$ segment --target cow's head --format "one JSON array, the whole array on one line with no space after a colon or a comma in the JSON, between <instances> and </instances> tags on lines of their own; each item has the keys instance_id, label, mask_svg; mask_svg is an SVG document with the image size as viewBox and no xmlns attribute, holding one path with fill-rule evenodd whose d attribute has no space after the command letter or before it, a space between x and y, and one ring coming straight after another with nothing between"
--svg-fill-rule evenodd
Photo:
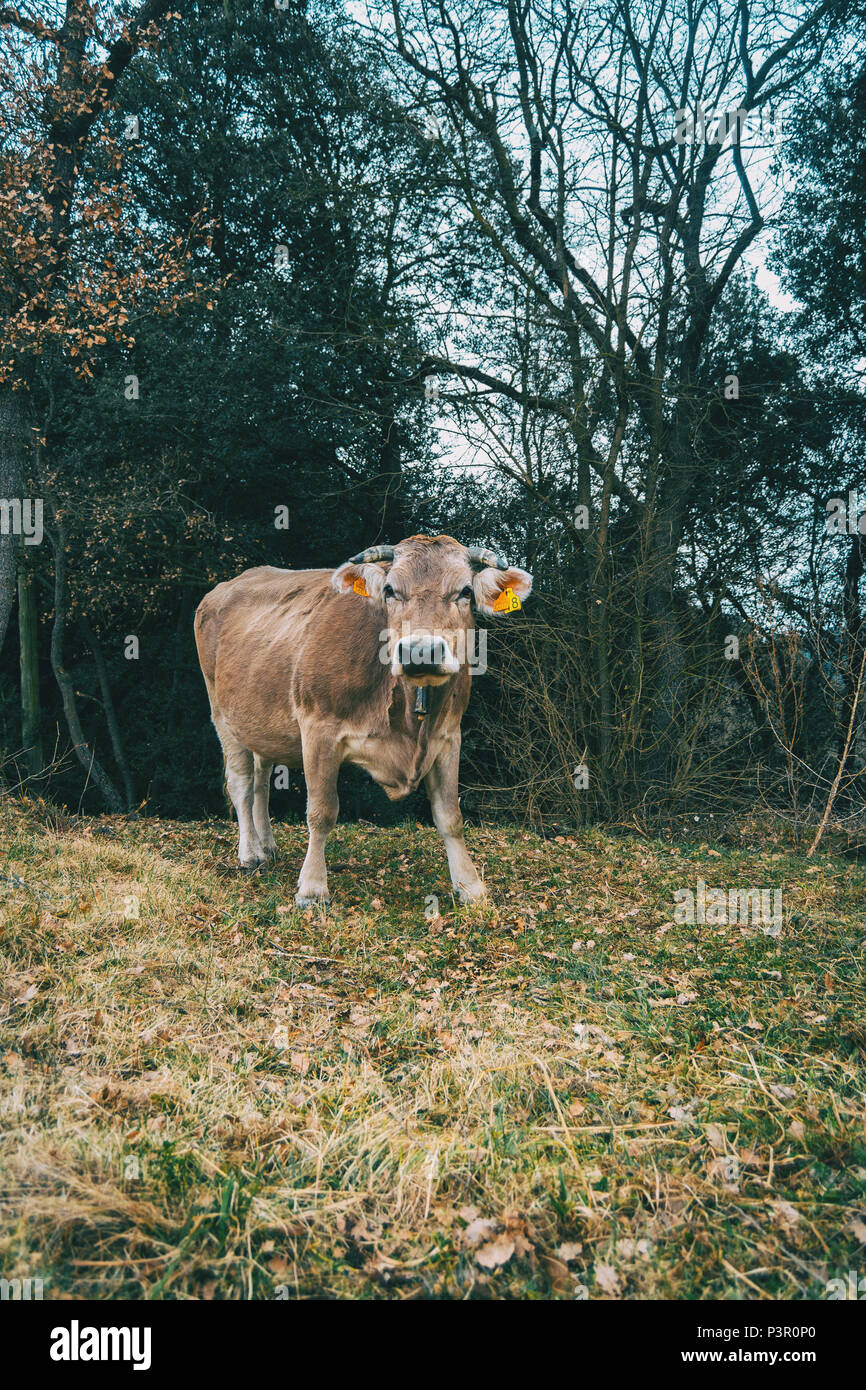
<instances>
[{"instance_id":1,"label":"cow's head","mask_svg":"<svg viewBox=\"0 0 866 1390\"><path fill-rule=\"evenodd\" d=\"M532 577L524 570L511 566L488 549L464 546L449 536L413 536L395 546L375 546L355 556L336 570L331 581L336 592L357 596L359 601L382 605L386 635L382 657L390 663L393 675L403 674L418 685L442 684L467 664L471 649L465 634L475 626L475 613L491 617L518 605L510 596L523 600L532 589Z\"/></svg>"}]
</instances>

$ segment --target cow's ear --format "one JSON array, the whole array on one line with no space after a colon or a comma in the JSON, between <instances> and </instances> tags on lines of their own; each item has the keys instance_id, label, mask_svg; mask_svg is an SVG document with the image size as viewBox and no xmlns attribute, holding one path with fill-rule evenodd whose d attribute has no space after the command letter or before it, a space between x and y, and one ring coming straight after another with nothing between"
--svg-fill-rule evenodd
<instances>
[{"instance_id":1,"label":"cow's ear","mask_svg":"<svg viewBox=\"0 0 866 1390\"><path fill-rule=\"evenodd\" d=\"M335 571L331 580L332 587L339 593L355 592L363 597L381 597L384 580L383 570L376 564L355 564L347 561Z\"/></svg>"},{"instance_id":2,"label":"cow's ear","mask_svg":"<svg viewBox=\"0 0 866 1390\"><path fill-rule=\"evenodd\" d=\"M490 567L482 570L475 576L473 584L477 611L488 616L495 616L519 605L503 602L505 591L510 590L521 602L528 597L532 589L532 576L524 570L514 567L504 570Z\"/></svg>"}]
</instances>

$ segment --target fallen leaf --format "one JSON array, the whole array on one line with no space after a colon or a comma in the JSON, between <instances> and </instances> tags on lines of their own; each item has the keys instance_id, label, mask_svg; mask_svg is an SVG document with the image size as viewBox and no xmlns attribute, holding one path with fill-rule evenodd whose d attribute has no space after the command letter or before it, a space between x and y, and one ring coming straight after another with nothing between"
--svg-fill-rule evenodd
<instances>
[{"instance_id":1,"label":"fallen leaf","mask_svg":"<svg viewBox=\"0 0 866 1390\"><path fill-rule=\"evenodd\" d=\"M604 1263L596 1263L595 1268L595 1279L602 1291L613 1296L619 1295L620 1290L620 1280L618 1274L611 1265Z\"/></svg>"},{"instance_id":2,"label":"fallen leaf","mask_svg":"<svg viewBox=\"0 0 866 1390\"><path fill-rule=\"evenodd\" d=\"M708 1140L712 1148L720 1152L724 1152L727 1147L726 1135L723 1129L717 1124L709 1124L706 1128L705 1132Z\"/></svg>"},{"instance_id":3,"label":"fallen leaf","mask_svg":"<svg viewBox=\"0 0 866 1390\"><path fill-rule=\"evenodd\" d=\"M797 1224L801 1219L798 1211L789 1203L785 1201L780 1201L773 1204L774 1209L778 1222L787 1227L791 1227Z\"/></svg>"},{"instance_id":4,"label":"fallen leaf","mask_svg":"<svg viewBox=\"0 0 866 1390\"><path fill-rule=\"evenodd\" d=\"M495 1234L500 1228L500 1223L496 1220L485 1218L478 1218L471 1221L462 1234L463 1243L467 1249L475 1248Z\"/></svg>"},{"instance_id":5,"label":"fallen leaf","mask_svg":"<svg viewBox=\"0 0 866 1390\"><path fill-rule=\"evenodd\" d=\"M849 1221L849 1229L858 1241L862 1244L866 1245L866 1223L861 1219L854 1217Z\"/></svg>"},{"instance_id":6,"label":"fallen leaf","mask_svg":"<svg viewBox=\"0 0 866 1390\"><path fill-rule=\"evenodd\" d=\"M668 1112L671 1118L680 1123L692 1123L694 1118L689 1107L675 1105L669 1108Z\"/></svg>"},{"instance_id":7,"label":"fallen leaf","mask_svg":"<svg viewBox=\"0 0 866 1390\"><path fill-rule=\"evenodd\" d=\"M549 1279L555 1293L562 1294L568 1290L568 1282L569 1274L568 1265L555 1257L550 1255L541 1257Z\"/></svg>"},{"instance_id":8,"label":"fallen leaf","mask_svg":"<svg viewBox=\"0 0 866 1390\"><path fill-rule=\"evenodd\" d=\"M507 1263L515 1253L515 1246L514 1241L503 1235L493 1242L488 1243L480 1247L476 1252L475 1258L478 1264L487 1269L494 1269Z\"/></svg>"},{"instance_id":9,"label":"fallen leaf","mask_svg":"<svg viewBox=\"0 0 866 1390\"><path fill-rule=\"evenodd\" d=\"M577 1260L582 1253L583 1249L582 1243L567 1242L558 1246L554 1252L556 1259L567 1264Z\"/></svg>"}]
</instances>

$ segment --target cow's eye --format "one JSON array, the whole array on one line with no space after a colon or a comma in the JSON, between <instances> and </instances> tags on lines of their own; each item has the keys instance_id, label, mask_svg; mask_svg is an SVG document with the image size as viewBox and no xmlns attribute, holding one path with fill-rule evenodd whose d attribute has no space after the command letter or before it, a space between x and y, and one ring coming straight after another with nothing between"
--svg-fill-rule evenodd
<instances>
[{"instance_id":1,"label":"cow's eye","mask_svg":"<svg viewBox=\"0 0 866 1390\"><path fill-rule=\"evenodd\" d=\"M458 596L461 599L470 599L473 595L473 589L471 585L466 585L460 592Z\"/></svg>"},{"instance_id":2,"label":"cow's eye","mask_svg":"<svg viewBox=\"0 0 866 1390\"><path fill-rule=\"evenodd\" d=\"M390 584L386 583L383 588L383 596L389 599L394 597L394 592L393 588Z\"/></svg>"}]
</instances>

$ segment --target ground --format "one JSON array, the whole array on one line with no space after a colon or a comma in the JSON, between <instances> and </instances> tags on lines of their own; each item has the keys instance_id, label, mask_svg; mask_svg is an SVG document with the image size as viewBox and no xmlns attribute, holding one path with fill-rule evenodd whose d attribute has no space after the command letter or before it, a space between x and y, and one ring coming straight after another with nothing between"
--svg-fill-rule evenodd
<instances>
[{"instance_id":1,"label":"ground","mask_svg":"<svg viewBox=\"0 0 866 1390\"><path fill-rule=\"evenodd\" d=\"M330 843L332 909L295 911L291 895L304 850L303 827L278 826L279 863L250 877L235 871L230 824L60 817L48 808L8 802L0 811L0 1161L3 1170L0 1275L43 1279L45 1297L204 1298L821 1298L866 1273L866 1021L863 968L866 867L842 858L797 856L774 831L746 824L717 838L697 824L694 843L587 831L543 839L518 828L471 828L467 838L492 895L489 909L454 906L437 835L428 827L339 826ZM674 891L707 885L782 887L785 925L687 925L675 921Z\"/></svg>"}]
</instances>

